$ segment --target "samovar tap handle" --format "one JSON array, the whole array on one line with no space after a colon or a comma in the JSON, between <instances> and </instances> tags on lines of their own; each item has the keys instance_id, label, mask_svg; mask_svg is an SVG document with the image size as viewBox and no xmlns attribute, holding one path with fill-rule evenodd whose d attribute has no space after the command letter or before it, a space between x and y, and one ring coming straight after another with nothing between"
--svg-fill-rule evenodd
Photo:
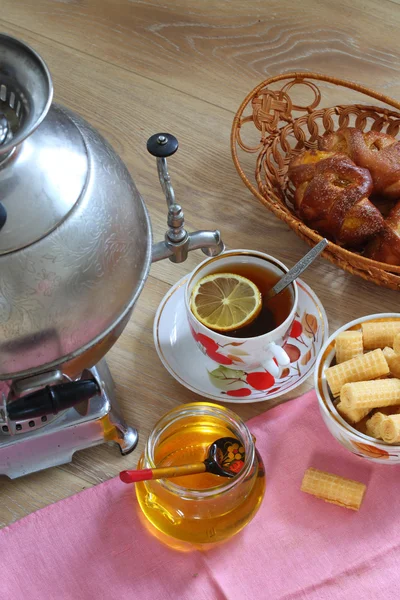
<instances>
[{"instance_id":1,"label":"samovar tap handle","mask_svg":"<svg viewBox=\"0 0 400 600\"><path fill-rule=\"evenodd\" d=\"M159 133L151 136L147 142L147 151L156 158L159 180L166 199L168 210L167 222L169 227L165 235L164 241L153 244L152 255L152 261L155 262L167 258L172 262L179 263L185 261L190 250L200 249L208 256L216 256L225 249L219 231L200 231L189 233L184 229L184 214L181 206L176 202L166 159L177 151L179 145L176 137L168 133Z\"/></svg>"}]
</instances>

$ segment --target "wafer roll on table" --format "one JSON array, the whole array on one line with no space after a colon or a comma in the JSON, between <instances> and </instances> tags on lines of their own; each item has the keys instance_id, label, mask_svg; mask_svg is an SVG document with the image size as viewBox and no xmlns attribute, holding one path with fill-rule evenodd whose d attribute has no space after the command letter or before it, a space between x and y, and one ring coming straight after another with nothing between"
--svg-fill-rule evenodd
<instances>
[{"instance_id":1,"label":"wafer roll on table","mask_svg":"<svg viewBox=\"0 0 400 600\"><path fill-rule=\"evenodd\" d=\"M385 442L393 444L400 442L400 414L386 416L385 420L382 421L380 428L380 436Z\"/></svg>"},{"instance_id":2,"label":"wafer roll on table","mask_svg":"<svg viewBox=\"0 0 400 600\"><path fill-rule=\"evenodd\" d=\"M388 379L369 381L364 381L348 383L343 386L340 393L340 401L345 408L359 409L366 408L370 409L398 405L400 404L400 379Z\"/></svg>"},{"instance_id":3,"label":"wafer roll on table","mask_svg":"<svg viewBox=\"0 0 400 600\"><path fill-rule=\"evenodd\" d=\"M360 409L354 408L344 407L340 401L336 406L336 409L343 418L351 424L355 424L362 420L366 416L367 416L371 409L368 408L364 409Z\"/></svg>"},{"instance_id":4,"label":"wafer roll on table","mask_svg":"<svg viewBox=\"0 0 400 600\"><path fill-rule=\"evenodd\" d=\"M387 347L383 349L384 356L387 362L390 370L390 374L397 378L400 378L400 354L397 354L391 347Z\"/></svg>"},{"instance_id":5,"label":"wafer roll on table","mask_svg":"<svg viewBox=\"0 0 400 600\"><path fill-rule=\"evenodd\" d=\"M395 353L400 355L400 333L399 333L395 335L393 343L393 349Z\"/></svg>"},{"instance_id":6,"label":"wafer roll on table","mask_svg":"<svg viewBox=\"0 0 400 600\"><path fill-rule=\"evenodd\" d=\"M301 491L315 496L327 502L354 510L359 510L366 490L366 485L356 481L348 479L313 468L308 468L304 475L301 487Z\"/></svg>"},{"instance_id":7,"label":"wafer roll on table","mask_svg":"<svg viewBox=\"0 0 400 600\"><path fill-rule=\"evenodd\" d=\"M380 412L376 412L371 418L367 420L366 425L366 431L368 435L377 439L381 439L381 426L384 421L388 416Z\"/></svg>"},{"instance_id":8,"label":"wafer roll on table","mask_svg":"<svg viewBox=\"0 0 400 600\"><path fill-rule=\"evenodd\" d=\"M343 331L336 337L335 347L336 361L338 364L346 361L363 354L363 338L361 330L353 331Z\"/></svg>"},{"instance_id":9,"label":"wafer roll on table","mask_svg":"<svg viewBox=\"0 0 400 600\"><path fill-rule=\"evenodd\" d=\"M368 322L362 323L362 329L364 350L372 350L378 348L384 349L386 346L393 347L394 339L396 334L400 333L400 318L399 320L376 322Z\"/></svg>"},{"instance_id":10,"label":"wafer roll on table","mask_svg":"<svg viewBox=\"0 0 400 600\"><path fill-rule=\"evenodd\" d=\"M377 349L355 358L328 368L325 372L325 376L333 396L337 397L340 393L342 386L348 382L366 381L390 374L389 373L389 368L384 355L381 349Z\"/></svg>"}]
</instances>

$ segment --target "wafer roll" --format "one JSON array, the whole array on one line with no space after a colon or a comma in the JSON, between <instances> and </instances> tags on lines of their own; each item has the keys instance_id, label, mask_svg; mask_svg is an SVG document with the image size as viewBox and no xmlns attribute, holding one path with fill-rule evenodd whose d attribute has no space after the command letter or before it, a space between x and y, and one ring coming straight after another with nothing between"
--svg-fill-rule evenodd
<instances>
[{"instance_id":1,"label":"wafer roll","mask_svg":"<svg viewBox=\"0 0 400 600\"><path fill-rule=\"evenodd\" d=\"M342 387L340 395L340 401L345 408L370 409L388 406L400 405L400 380L394 378L381 380L347 383Z\"/></svg>"},{"instance_id":2,"label":"wafer roll","mask_svg":"<svg viewBox=\"0 0 400 600\"><path fill-rule=\"evenodd\" d=\"M384 356L387 362L390 370L390 374L397 378L400 378L400 354L396 354L396 353L391 347L387 347L383 349Z\"/></svg>"},{"instance_id":3,"label":"wafer roll","mask_svg":"<svg viewBox=\"0 0 400 600\"><path fill-rule=\"evenodd\" d=\"M381 349L377 349L373 351L326 369L325 374L330 390L335 397L338 396L343 385L350 382L365 381L371 380L389 374L389 368L383 353Z\"/></svg>"},{"instance_id":4,"label":"wafer roll","mask_svg":"<svg viewBox=\"0 0 400 600\"><path fill-rule=\"evenodd\" d=\"M335 345L336 361L338 364L346 361L363 354L363 339L361 330L356 331L345 331L339 334L336 339Z\"/></svg>"},{"instance_id":5,"label":"wafer roll","mask_svg":"<svg viewBox=\"0 0 400 600\"><path fill-rule=\"evenodd\" d=\"M385 442L393 444L400 442L400 414L395 415L390 415L385 418L382 422L380 428L380 436Z\"/></svg>"},{"instance_id":6,"label":"wafer roll","mask_svg":"<svg viewBox=\"0 0 400 600\"><path fill-rule=\"evenodd\" d=\"M325 501L354 510L359 510L366 490L366 485L359 482L348 479L312 468L308 468L304 475L301 487L301 491L311 494Z\"/></svg>"},{"instance_id":7,"label":"wafer roll","mask_svg":"<svg viewBox=\"0 0 400 600\"><path fill-rule=\"evenodd\" d=\"M400 333L400 319L394 321L372 322L366 322L362 324L362 329L364 350L370 350L378 348L383 348L387 346L393 347L395 334Z\"/></svg>"},{"instance_id":8,"label":"wafer roll","mask_svg":"<svg viewBox=\"0 0 400 600\"><path fill-rule=\"evenodd\" d=\"M387 415L380 412L376 412L371 418L367 420L366 425L366 431L368 435L377 439L381 439L381 426L384 420L388 418Z\"/></svg>"},{"instance_id":9,"label":"wafer roll","mask_svg":"<svg viewBox=\"0 0 400 600\"><path fill-rule=\"evenodd\" d=\"M393 349L396 354L400 354L400 333L399 333L395 335L393 343Z\"/></svg>"},{"instance_id":10,"label":"wafer roll","mask_svg":"<svg viewBox=\"0 0 400 600\"><path fill-rule=\"evenodd\" d=\"M357 423L363 419L370 411L371 409L368 408L364 409L359 409L355 408L344 407L340 401L336 406L337 410L340 414L348 423L353 424Z\"/></svg>"}]
</instances>

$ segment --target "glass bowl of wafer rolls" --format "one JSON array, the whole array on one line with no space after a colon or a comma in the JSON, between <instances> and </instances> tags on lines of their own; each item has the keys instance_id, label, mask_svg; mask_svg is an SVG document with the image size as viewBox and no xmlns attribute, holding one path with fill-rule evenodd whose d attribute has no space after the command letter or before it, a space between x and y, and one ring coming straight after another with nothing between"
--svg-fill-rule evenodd
<instances>
[{"instance_id":1,"label":"glass bowl of wafer rolls","mask_svg":"<svg viewBox=\"0 0 400 600\"><path fill-rule=\"evenodd\" d=\"M331 433L342 445L358 456L377 462L399 464L400 460L400 313L385 313L372 315L355 320L347 324L334 333L328 340L318 356L315 369L315 387L323 420Z\"/></svg>"}]
</instances>

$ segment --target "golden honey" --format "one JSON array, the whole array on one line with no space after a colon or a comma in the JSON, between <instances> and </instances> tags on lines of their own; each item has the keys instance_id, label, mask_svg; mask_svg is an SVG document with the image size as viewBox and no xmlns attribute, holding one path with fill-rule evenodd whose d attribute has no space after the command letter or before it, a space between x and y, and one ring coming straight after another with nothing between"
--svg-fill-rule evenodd
<instances>
[{"instance_id":1,"label":"golden honey","mask_svg":"<svg viewBox=\"0 0 400 600\"><path fill-rule=\"evenodd\" d=\"M178 541L184 544L181 548L206 547L226 540L241 530L253 517L258 509L264 494L265 484L264 468L260 457L256 451L252 437L246 426L235 413L223 407L208 403L199 402L178 407L163 417L155 427L147 443L144 453L139 462L138 468L174 466L203 461L211 444L220 437L233 437L238 440L237 444L245 448L245 461L240 471L234 478L227 478L209 473L190 475L168 480L153 480L136 483L137 498L152 532L165 542L176 547ZM227 450L235 457L238 449L234 445Z\"/></svg>"}]
</instances>

